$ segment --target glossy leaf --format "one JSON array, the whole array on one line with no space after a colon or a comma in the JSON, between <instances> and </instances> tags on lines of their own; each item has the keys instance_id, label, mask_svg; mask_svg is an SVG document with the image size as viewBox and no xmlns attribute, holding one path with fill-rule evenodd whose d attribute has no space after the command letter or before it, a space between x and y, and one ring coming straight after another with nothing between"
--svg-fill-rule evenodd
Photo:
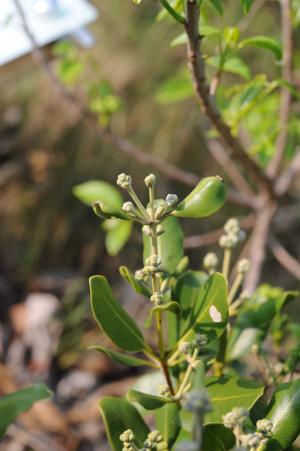
<instances>
[{"instance_id":1,"label":"glossy leaf","mask_svg":"<svg viewBox=\"0 0 300 451\"><path fill-rule=\"evenodd\" d=\"M147 297L151 296L151 292L149 288L144 284L135 279L135 278L128 268L125 266L121 266L119 269L121 275L132 287L136 293L141 294L142 294Z\"/></svg>"},{"instance_id":2,"label":"glossy leaf","mask_svg":"<svg viewBox=\"0 0 300 451\"><path fill-rule=\"evenodd\" d=\"M173 274L184 255L183 242L183 232L181 226L179 222L176 218L172 217L168 217L161 223L164 233L158 237L158 246L159 256L161 256L162 266L168 273ZM144 251L143 255L144 259L144 263L151 254L151 241L148 236L144 235L143 237L144 245Z\"/></svg>"},{"instance_id":3,"label":"glossy leaf","mask_svg":"<svg viewBox=\"0 0 300 451\"><path fill-rule=\"evenodd\" d=\"M130 429L133 431L137 445L141 448L149 432L150 432L148 427L139 413L136 408L125 399L110 397L104 397L99 402L99 407L105 426L110 445L113 451L122 451L123 446L119 437L125 430Z\"/></svg>"},{"instance_id":4,"label":"glossy leaf","mask_svg":"<svg viewBox=\"0 0 300 451\"><path fill-rule=\"evenodd\" d=\"M283 384L278 386L270 404L270 406L265 417L272 421L273 425L272 434L273 432L273 437L268 441L266 445L260 448L260 451L277 451L285 449L294 442L300 432L300 379Z\"/></svg>"},{"instance_id":5,"label":"glossy leaf","mask_svg":"<svg viewBox=\"0 0 300 451\"><path fill-rule=\"evenodd\" d=\"M139 403L141 406L148 410L155 410L160 408L170 401L170 399L160 396L153 395L151 394L143 393L139 391L131 389L130 391L129 389L127 396L130 401Z\"/></svg>"},{"instance_id":6,"label":"glossy leaf","mask_svg":"<svg viewBox=\"0 0 300 451\"><path fill-rule=\"evenodd\" d=\"M73 188L73 194L82 202L89 206L98 201L102 201L107 203L116 208L121 208L123 201L122 197L119 191L116 187L109 183L104 181L92 180L87 182L77 185Z\"/></svg>"},{"instance_id":7,"label":"glossy leaf","mask_svg":"<svg viewBox=\"0 0 300 451\"><path fill-rule=\"evenodd\" d=\"M217 12L221 15L223 15L224 9L223 4L223 0L209 0L212 5L213 5Z\"/></svg>"},{"instance_id":8,"label":"glossy leaf","mask_svg":"<svg viewBox=\"0 0 300 451\"><path fill-rule=\"evenodd\" d=\"M181 315L181 309L178 303L172 301L167 303L166 303L152 308L152 316L155 312L159 311L164 312L171 312L179 316Z\"/></svg>"},{"instance_id":9,"label":"glossy leaf","mask_svg":"<svg viewBox=\"0 0 300 451\"><path fill-rule=\"evenodd\" d=\"M227 451L233 449L235 442L235 438L232 431L220 424L211 424L205 426L203 432L203 438L202 451Z\"/></svg>"},{"instance_id":10,"label":"glossy leaf","mask_svg":"<svg viewBox=\"0 0 300 451\"><path fill-rule=\"evenodd\" d=\"M195 301L195 308L191 313L191 317L188 322L188 326L182 331L181 338L186 340L191 338L194 333L206 334L209 340L213 340L221 335L227 323L228 313L227 288L227 283L223 275L219 273L216 273L209 278L200 289L197 297Z\"/></svg>"},{"instance_id":11,"label":"glossy leaf","mask_svg":"<svg viewBox=\"0 0 300 451\"><path fill-rule=\"evenodd\" d=\"M225 202L226 194L226 190L224 182L220 177L216 176L212 177L208 177L201 180L201 181L187 197L182 201L172 213L174 215L179 217L196 218L200 218L210 216L221 208Z\"/></svg>"},{"instance_id":12,"label":"glossy leaf","mask_svg":"<svg viewBox=\"0 0 300 451\"><path fill-rule=\"evenodd\" d=\"M168 443L170 449L171 449L177 438L180 431L180 419L179 414L180 408L178 403L166 403L163 408L158 409L155 413L156 424L156 428L161 432L164 438Z\"/></svg>"},{"instance_id":13,"label":"glossy leaf","mask_svg":"<svg viewBox=\"0 0 300 451\"><path fill-rule=\"evenodd\" d=\"M44 384L36 384L31 386L7 395L0 398L0 437L5 434L6 428L22 413L27 410L36 402L51 397L51 393L48 389Z\"/></svg>"},{"instance_id":14,"label":"glossy leaf","mask_svg":"<svg viewBox=\"0 0 300 451\"><path fill-rule=\"evenodd\" d=\"M270 51L275 55L276 59L281 60L282 58L282 48L280 44L276 39L266 36L255 36L246 39L240 42L239 45L240 48L243 48L247 46L252 46L265 49Z\"/></svg>"},{"instance_id":15,"label":"glossy leaf","mask_svg":"<svg viewBox=\"0 0 300 451\"><path fill-rule=\"evenodd\" d=\"M225 62L222 66L222 71L238 75L248 81L249 80L251 79L251 73L248 65L240 58L236 56L228 59ZM207 64L218 69L220 67L221 61L220 57L219 56L215 56L213 57L207 58L206 63L207 61Z\"/></svg>"},{"instance_id":16,"label":"glossy leaf","mask_svg":"<svg viewBox=\"0 0 300 451\"><path fill-rule=\"evenodd\" d=\"M253 1L254 0L240 0L242 7L243 10L245 14L249 11L252 5Z\"/></svg>"},{"instance_id":17,"label":"glossy leaf","mask_svg":"<svg viewBox=\"0 0 300 451\"><path fill-rule=\"evenodd\" d=\"M127 220L116 219L117 223L116 227L112 228L106 232L105 243L107 251L110 256L116 256L128 241L131 235L132 229L132 222Z\"/></svg>"},{"instance_id":18,"label":"glossy leaf","mask_svg":"<svg viewBox=\"0 0 300 451\"><path fill-rule=\"evenodd\" d=\"M222 416L231 411L235 407L243 407L249 411L262 394L263 394L264 388L260 383L252 380L246 380L229 377L218 378L212 377L207 382L207 388L212 406L212 410L205 418L205 423L222 423Z\"/></svg>"},{"instance_id":19,"label":"glossy leaf","mask_svg":"<svg viewBox=\"0 0 300 451\"><path fill-rule=\"evenodd\" d=\"M91 303L94 316L99 325L110 339L120 348L129 351L142 351L146 346L143 336L140 330L132 319L123 308L116 300L113 295L110 287L105 277L103 276L93 276L89 279L90 285Z\"/></svg>"},{"instance_id":20,"label":"glossy leaf","mask_svg":"<svg viewBox=\"0 0 300 451\"><path fill-rule=\"evenodd\" d=\"M92 350L96 350L104 354L110 358L115 362L124 365L134 367L149 366L153 366L151 362L135 357L130 356L114 351L101 347L103 346L96 345L94 346L90 346L88 349Z\"/></svg>"},{"instance_id":21,"label":"glossy leaf","mask_svg":"<svg viewBox=\"0 0 300 451\"><path fill-rule=\"evenodd\" d=\"M179 334L181 334L185 331L192 321L193 317L197 313L202 302L202 299L199 295L200 289L204 284L207 281L208 277L206 273L199 271L193 271L189 270L182 274L179 278L176 284L174 291L174 300L178 302L180 306L181 310L181 317L179 325Z\"/></svg>"}]
</instances>

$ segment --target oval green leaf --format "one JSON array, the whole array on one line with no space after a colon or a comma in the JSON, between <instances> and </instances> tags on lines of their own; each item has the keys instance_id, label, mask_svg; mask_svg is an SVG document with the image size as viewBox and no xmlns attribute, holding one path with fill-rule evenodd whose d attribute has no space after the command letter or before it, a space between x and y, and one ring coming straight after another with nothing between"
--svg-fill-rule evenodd
<instances>
[{"instance_id":1,"label":"oval green leaf","mask_svg":"<svg viewBox=\"0 0 300 451\"><path fill-rule=\"evenodd\" d=\"M161 223L164 233L158 237L158 251L161 258L163 267L168 273L173 274L184 255L183 242L183 232L181 226L179 222L176 218L172 217L168 217ZM143 237L144 247L144 254L143 252L144 263L151 254L151 241L148 236L144 235Z\"/></svg>"},{"instance_id":2,"label":"oval green leaf","mask_svg":"<svg viewBox=\"0 0 300 451\"><path fill-rule=\"evenodd\" d=\"M180 407L178 403L166 403L163 408L158 409L155 413L156 425L157 430L159 430L163 436L164 440L168 442L169 449L171 449L177 438L180 431L180 418L179 414L180 410Z\"/></svg>"},{"instance_id":3,"label":"oval green leaf","mask_svg":"<svg viewBox=\"0 0 300 451\"><path fill-rule=\"evenodd\" d=\"M273 422L273 437L264 446L260 448L260 451L277 451L285 449L294 442L300 432L300 379L287 383L279 385L275 392L266 415L266 417Z\"/></svg>"},{"instance_id":4,"label":"oval green leaf","mask_svg":"<svg viewBox=\"0 0 300 451\"><path fill-rule=\"evenodd\" d=\"M282 48L280 44L276 39L266 36L255 36L242 40L239 45L240 48L244 48L246 46L252 46L265 49L271 51L275 56L277 60L281 60L282 58Z\"/></svg>"},{"instance_id":5,"label":"oval green leaf","mask_svg":"<svg viewBox=\"0 0 300 451\"><path fill-rule=\"evenodd\" d=\"M7 395L0 398L0 437L5 434L6 428L22 413L30 408L34 403L43 399L51 398L51 393L48 389L44 384L36 384L26 388L13 393Z\"/></svg>"},{"instance_id":6,"label":"oval green leaf","mask_svg":"<svg viewBox=\"0 0 300 451\"><path fill-rule=\"evenodd\" d=\"M149 288L144 284L135 279L135 278L129 269L125 266L121 266L119 269L121 276L129 283L136 293L141 294L149 298L152 294Z\"/></svg>"},{"instance_id":7,"label":"oval green leaf","mask_svg":"<svg viewBox=\"0 0 300 451\"><path fill-rule=\"evenodd\" d=\"M123 201L122 197L118 189L111 184L105 181L92 180L87 182L77 185L73 188L73 193L80 201L89 206L98 201L106 202L116 209L121 208Z\"/></svg>"},{"instance_id":8,"label":"oval green leaf","mask_svg":"<svg viewBox=\"0 0 300 451\"><path fill-rule=\"evenodd\" d=\"M105 426L110 445L113 451L122 451L123 446L119 437L125 430L130 429L134 432L136 444L141 448L149 432L150 432L148 427L139 413L136 408L125 399L110 397L104 397L99 402L99 407Z\"/></svg>"},{"instance_id":9,"label":"oval green leaf","mask_svg":"<svg viewBox=\"0 0 300 451\"><path fill-rule=\"evenodd\" d=\"M203 438L202 451L227 451L233 449L235 442L235 438L232 431L220 424L211 424L205 426L203 432Z\"/></svg>"},{"instance_id":10,"label":"oval green leaf","mask_svg":"<svg viewBox=\"0 0 300 451\"><path fill-rule=\"evenodd\" d=\"M105 277L103 276L92 276L89 280L90 285L91 303L93 313L96 320L107 336L120 348L132 352L144 350L146 346L142 333L133 320L116 300L113 295L110 287Z\"/></svg>"},{"instance_id":11,"label":"oval green leaf","mask_svg":"<svg viewBox=\"0 0 300 451\"><path fill-rule=\"evenodd\" d=\"M222 416L231 411L235 407L243 407L249 411L255 403L262 395L264 391L264 386L254 380L246 380L229 377L218 378L212 377L207 382L207 388L212 406L212 411L208 413L205 419L205 424L216 423L222 423Z\"/></svg>"}]
</instances>

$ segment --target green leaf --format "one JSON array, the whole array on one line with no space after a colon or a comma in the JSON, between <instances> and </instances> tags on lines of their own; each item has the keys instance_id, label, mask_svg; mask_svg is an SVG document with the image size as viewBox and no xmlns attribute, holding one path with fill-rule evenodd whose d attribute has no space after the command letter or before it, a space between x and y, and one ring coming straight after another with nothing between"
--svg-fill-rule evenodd
<instances>
[{"instance_id":1,"label":"green leaf","mask_svg":"<svg viewBox=\"0 0 300 451\"><path fill-rule=\"evenodd\" d=\"M139 281L135 279L135 278L128 268L125 266L121 266L119 269L121 275L132 287L136 293L141 294L149 298L152 294L150 290L146 285Z\"/></svg>"},{"instance_id":2,"label":"green leaf","mask_svg":"<svg viewBox=\"0 0 300 451\"><path fill-rule=\"evenodd\" d=\"M248 65L243 62L243 60L238 57L232 57L228 59L227 59L222 67L222 71L223 71L237 75L238 75L246 80L250 80L251 78L251 73L249 68ZM213 67L218 68L220 67L220 58L219 56L215 56L213 57L207 58L206 62Z\"/></svg>"},{"instance_id":3,"label":"green leaf","mask_svg":"<svg viewBox=\"0 0 300 451\"><path fill-rule=\"evenodd\" d=\"M127 220L117 219L118 223L117 227L108 230L106 234L105 243L107 251L110 256L116 256L128 241L131 235L132 229L132 222Z\"/></svg>"},{"instance_id":4,"label":"green leaf","mask_svg":"<svg viewBox=\"0 0 300 451\"><path fill-rule=\"evenodd\" d=\"M273 433L272 439L268 440L267 444L258 449L261 451L277 451L285 449L294 442L300 432L300 379L279 385L276 390L273 397L266 415L266 418L272 421L273 425L272 433Z\"/></svg>"},{"instance_id":5,"label":"green leaf","mask_svg":"<svg viewBox=\"0 0 300 451\"><path fill-rule=\"evenodd\" d=\"M277 60L281 60L282 58L282 48L280 44L276 39L266 36L255 36L246 39L240 42L239 45L240 48L243 48L247 46L252 46L269 50L270 51L274 54Z\"/></svg>"},{"instance_id":6,"label":"green leaf","mask_svg":"<svg viewBox=\"0 0 300 451\"><path fill-rule=\"evenodd\" d=\"M188 71L184 70L179 72L178 74L168 79L160 86L156 92L155 97L157 102L161 104L168 104L181 101L187 99L193 95L193 88L190 76Z\"/></svg>"},{"instance_id":7,"label":"green leaf","mask_svg":"<svg viewBox=\"0 0 300 451\"><path fill-rule=\"evenodd\" d=\"M220 15L223 15L224 10L223 5L223 1L221 0L209 0L216 10Z\"/></svg>"},{"instance_id":8,"label":"green leaf","mask_svg":"<svg viewBox=\"0 0 300 451\"><path fill-rule=\"evenodd\" d=\"M172 401L168 398L163 397L150 394L143 393L139 391L131 389L130 391L129 389L127 396L130 401L139 403L141 406L148 410L155 410L160 408L166 404L167 403L171 402Z\"/></svg>"},{"instance_id":9,"label":"green leaf","mask_svg":"<svg viewBox=\"0 0 300 451\"><path fill-rule=\"evenodd\" d=\"M126 213L120 209L114 207L106 202L102 201L97 201L92 205L94 213L99 217L102 219L116 219L114 218L130 221L132 220L131 216L130 216Z\"/></svg>"},{"instance_id":10,"label":"green leaf","mask_svg":"<svg viewBox=\"0 0 300 451\"><path fill-rule=\"evenodd\" d=\"M253 0L240 0L244 14L247 14L251 7L253 2Z\"/></svg>"},{"instance_id":11,"label":"green leaf","mask_svg":"<svg viewBox=\"0 0 300 451\"><path fill-rule=\"evenodd\" d=\"M223 179L217 176L203 178L189 195L182 201L172 213L174 215L179 217L196 218L201 218L209 216L218 211L224 204L226 197L226 188Z\"/></svg>"},{"instance_id":12,"label":"green leaf","mask_svg":"<svg viewBox=\"0 0 300 451\"><path fill-rule=\"evenodd\" d=\"M183 242L183 232L181 226L179 222L176 218L172 217L168 217L161 223L164 233L158 237L158 245L159 255L161 258L162 266L168 273L173 274L184 255ZM151 255L151 241L148 236L144 235L143 237L144 247L144 254L143 252L144 264L147 258Z\"/></svg>"},{"instance_id":13,"label":"green leaf","mask_svg":"<svg viewBox=\"0 0 300 451\"><path fill-rule=\"evenodd\" d=\"M0 398L0 437L4 435L7 427L22 413L31 407L37 401L51 397L51 393L48 389L44 384L36 384L26 388L7 395Z\"/></svg>"},{"instance_id":14,"label":"green leaf","mask_svg":"<svg viewBox=\"0 0 300 451\"><path fill-rule=\"evenodd\" d=\"M105 426L110 445L113 451L122 451L123 446L119 437L126 429L131 429L134 433L137 445L141 448L149 432L150 432L148 427L139 413L136 408L124 399L111 397L104 397L99 402L99 407Z\"/></svg>"},{"instance_id":15,"label":"green leaf","mask_svg":"<svg viewBox=\"0 0 300 451\"><path fill-rule=\"evenodd\" d=\"M180 419L179 414L180 408L178 403L168 403L163 407L159 409L155 412L156 426L157 430L158 430L162 433L163 437L168 443L170 449L171 449L177 438L180 431Z\"/></svg>"},{"instance_id":16,"label":"green leaf","mask_svg":"<svg viewBox=\"0 0 300 451\"><path fill-rule=\"evenodd\" d=\"M95 346L91 346L87 349L94 350L96 350L104 354L113 360L113 361L123 365L130 366L134 367L149 366L153 367L153 364L151 362L138 358L130 356L104 348L103 347L98 345L93 345Z\"/></svg>"},{"instance_id":17,"label":"green leaf","mask_svg":"<svg viewBox=\"0 0 300 451\"><path fill-rule=\"evenodd\" d=\"M227 287L227 283L223 275L219 273L215 273L210 277L200 289L195 304L196 308L191 313L191 317L185 330L182 331L181 339L189 339L192 334L197 333L206 334L209 340L213 340L220 336L226 326L228 317Z\"/></svg>"},{"instance_id":18,"label":"green leaf","mask_svg":"<svg viewBox=\"0 0 300 451\"><path fill-rule=\"evenodd\" d=\"M202 298L199 297L199 293L200 289L204 284L207 281L208 277L206 273L198 271L193 271L189 270L191 271L187 271L180 276L176 284L173 295L175 300L179 303L182 312L179 327L179 334L181 335L190 325L193 320L193 316L197 313L202 302Z\"/></svg>"},{"instance_id":19,"label":"green leaf","mask_svg":"<svg viewBox=\"0 0 300 451\"><path fill-rule=\"evenodd\" d=\"M174 302L173 301L157 306L153 307L151 311L153 316L154 313L158 311L167 312L165 311L171 312L179 316L181 315L181 309L177 302Z\"/></svg>"},{"instance_id":20,"label":"green leaf","mask_svg":"<svg viewBox=\"0 0 300 451\"><path fill-rule=\"evenodd\" d=\"M93 276L89 279L91 298L91 303L94 316L99 325L110 339L120 348L132 352L144 350L146 346L142 333L133 320L116 300L113 295L110 287L105 277L103 276Z\"/></svg>"},{"instance_id":21,"label":"green leaf","mask_svg":"<svg viewBox=\"0 0 300 451\"><path fill-rule=\"evenodd\" d=\"M203 432L203 438L202 451L225 451L230 450L234 447L235 443L235 438L232 431L220 424L211 424L205 426Z\"/></svg>"},{"instance_id":22,"label":"green leaf","mask_svg":"<svg viewBox=\"0 0 300 451\"><path fill-rule=\"evenodd\" d=\"M73 188L73 193L80 201L89 206L98 201L102 201L108 203L113 207L117 209L121 208L123 201L122 197L118 189L108 182L95 180L92 180L87 182L77 185Z\"/></svg>"},{"instance_id":23,"label":"green leaf","mask_svg":"<svg viewBox=\"0 0 300 451\"><path fill-rule=\"evenodd\" d=\"M222 416L231 411L235 407L243 407L248 410L253 406L260 396L262 396L264 389L263 385L253 380L246 380L229 377L224 377L220 379L213 377L207 381L207 388L212 406L212 410L205 418L205 423L222 423Z\"/></svg>"}]
</instances>

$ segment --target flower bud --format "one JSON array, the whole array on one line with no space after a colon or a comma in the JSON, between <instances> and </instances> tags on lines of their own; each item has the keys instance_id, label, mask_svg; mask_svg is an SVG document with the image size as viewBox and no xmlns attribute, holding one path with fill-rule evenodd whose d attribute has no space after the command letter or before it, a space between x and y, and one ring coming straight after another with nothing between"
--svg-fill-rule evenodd
<instances>
[{"instance_id":1,"label":"flower bud","mask_svg":"<svg viewBox=\"0 0 300 451\"><path fill-rule=\"evenodd\" d=\"M247 259L242 259L238 262L237 271L238 273L243 275L247 273L250 269L250 261Z\"/></svg>"},{"instance_id":2,"label":"flower bud","mask_svg":"<svg viewBox=\"0 0 300 451\"><path fill-rule=\"evenodd\" d=\"M145 225L142 227L142 231L144 235L149 236L151 235L151 229L149 225Z\"/></svg>"},{"instance_id":3,"label":"flower bud","mask_svg":"<svg viewBox=\"0 0 300 451\"><path fill-rule=\"evenodd\" d=\"M126 173L122 173L121 175L120 173L117 179L117 185L121 186L123 189L127 190L131 188L132 183L131 178L130 176L125 174Z\"/></svg>"},{"instance_id":4,"label":"flower bud","mask_svg":"<svg viewBox=\"0 0 300 451\"><path fill-rule=\"evenodd\" d=\"M262 420L258 420L256 424L257 431L267 437L269 437L273 434L270 435L270 432L271 434L273 427L273 422L267 419L260 419Z\"/></svg>"},{"instance_id":5,"label":"flower bud","mask_svg":"<svg viewBox=\"0 0 300 451\"><path fill-rule=\"evenodd\" d=\"M240 226L239 222L236 218L232 218L228 220L227 221L224 226L224 229L227 234L231 234L238 235L238 234L240 231Z\"/></svg>"},{"instance_id":6,"label":"flower bud","mask_svg":"<svg viewBox=\"0 0 300 451\"><path fill-rule=\"evenodd\" d=\"M150 188L151 187L155 186L156 180L156 178L154 174L149 174L144 180L146 187Z\"/></svg>"},{"instance_id":7,"label":"flower bud","mask_svg":"<svg viewBox=\"0 0 300 451\"><path fill-rule=\"evenodd\" d=\"M134 441L135 437L131 429L127 429L119 437L122 442L128 442L130 443Z\"/></svg>"},{"instance_id":8,"label":"flower bud","mask_svg":"<svg viewBox=\"0 0 300 451\"><path fill-rule=\"evenodd\" d=\"M125 202L122 207L123 208L121 209L127 213L134 213L135 209L135 208L132 202Z\"/></svg>"},{"instance_id":9,"label":"flower bud","mask_svg":"<svg viewBox=\"0 0 300 451\"><path fill-rule=\"evenodd\" d=\"M170 397L171 395L171 393L168 385L164 384L166 385L160 385L158 389L158 393L162 396L166 397Z\"/></svg>"},{"instance_id":10,"label":"flower bud","mask_svg":"<svg viewBox=\"0 0 300 451\"><path fill-rule=\"evenodd\" d=\"M189 342L182 341L179 345L178 349L179 349L180 352L184 354L188 354L191 350L191 343Z\"/></svg>"},{"instance_id":11,"label":"flower bud","mask_svg":"<svg viewBox=\"0 0 300 451\"><path fill-rule=\"evenodd\" d=\"M241 407L236 407L226 414L222 416L223 423L225 427L230 429L234 429L235 426L243 424L243 423L249 416L249 412L245 409Z\"/></svg>"},{"instance_id":12,"label":"flower bud","mask_svg":"<svg viewBox=\"0 0 300 451\"><path fill-rule=\"evenodd\" d=\"M150 297L150 301L156 306L161 305L163 301L163 297L161 293L157 292L156 292Z\"/></svg>"},{"instance_id":13,"label":"flower bud","mask_svg":"<svg viewBox=\"0 0 300 451\"><path fill-rule=\"evenodd\" d=\"M240 438L242 446L243 446L256 449L260 444L260 440L257 434L253 433L248 433L250 434L242 435Z\"/></svg>"},{"instance_id":14,"label":"flower bud","mask_svg":"<svg viewBox=\"0 0 300 451\"><path fill-rule=\"evenodd\" d=\"M209 270L214 269L217 267L219 261L217 256L215 253L209 252L204 258L203 262L204 268Z\"/></svg>"},{"instance_id":15,"label":"flower bud","mask_svg":"<svg viewBox=\"0 0 300 451\"><path fill-rule=\"evenodd\" d=\"M166 197L166 202L169 207L173 207L177 205L178 201L178 196L175 194L168 194Z\"/></svg>"},{"instance_id":16,"label":"flower bud","mask_svg":"<svg viewBox=\"0 0 300 451\"><path fill-rule=\"evenodd\" d=\"M204 346L208 343L208 339L206 335L200 334L196 334L194 339L193 343L196 347L200 347L199 348Z\"/></svg>"}]
</instances>

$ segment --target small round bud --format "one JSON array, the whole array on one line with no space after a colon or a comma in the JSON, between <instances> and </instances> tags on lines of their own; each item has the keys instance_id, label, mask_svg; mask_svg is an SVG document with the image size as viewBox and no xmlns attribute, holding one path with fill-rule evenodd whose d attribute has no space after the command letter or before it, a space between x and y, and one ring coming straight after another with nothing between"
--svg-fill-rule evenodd
<instances>
[{"instance_id":1,"label":"small round bud","mask_svg":"<svg viewBox=\"0 0 300 451\"><path fill-rule=\"evenodd\" d=\"M257 431L261 433L266 436L271 433L273 428L273 422L267 419L261 419L263 420L258 420L256 424Z\"/></svg>"},{"instance_id":2,"label":"small round bud","mask_svg":"<svg viewBox=\"0 0 300 451\"><path fill-rule=\"evenodd\" d=\"M135 279L139 281L147 282L149 278L149 273L145 271L145 268L138 270L135 273Z\"/></svg>"},{"instance_id":3,"label":"small round bud","mask_svg":"<svg viewBox=\"0 0 300 451\"><path fill-rule=\"evenodd\" d=\"M156 178L154 174L149 174L144 180L146 187L148 187L149 188L154 186L156 182Z\"/></svg>"},{"instance_id":4,"label":"small round bud","mask_svg":"<svg viewBox=\"0 0 300 451\"><path fill-rule=\"evenodd\" d=\"M224 235L220 237L219 243L220 247L227 249L231 249L235 247L238 242L238 240L236 236L234 235Z\"/></svg>"},{"instance_id":5,"label":"small round bud","mask_svg":"<svg viewBox=\"0 0 300 451\"><path fill-rule=\"evenodd\" d=\"M127 190L131 188L132 181L130 176L125 174L126 173L123 173L119 175L117 179L117 185L121 186L123 189Z\"/></svg>"},{"instance_id":6,"label":"small round bud","mask_svg":"<svg viewBox=\"0 0 300 451\"><path fill-rule=\"evenodd\" d=\"M162 217L165 213L167 208L167 204L165 205L161 205L156 209L155 214L155 219L161 219Z\"/></svg>"},{"instance_id":7,"label":"small round bud","mask_svg":"<svg viewBox=\"0 0 300 451\"><path fill-rule=\"evenodd\" d=\"M231 218L225 223L224 228L225 232L228 234L232 234L236 235L238 234L240 230L240 226L239 221L235 218Z\"/></svg>"},{"instance_id":8,"label":"small round bud","mask_svg":"<svg viewBox=\"0 0 300 451\"><path fill-rule=\"evenodd\" d=\"M156 449L158 451L168 451L169 449L168 443L166 441L162 441L158 443L157 442Z\"/></svg>"},{"instance_id":9,"label":"small round bud","mask_svg":"<svg viewBox=\"0 0 300 451\"><path fill-rule=\"evenodd\" d=\"M193 344L197 347L202 347L206 345L208 343L208 339L206 335L200 334L196 334L194 339Z\"/></svg>"},{"instance_id":10,"label":"small round bud","mask_svg":"<svg viewBox=\"0 0 300 451\"><path fill-rule=\"evenodd\" d=\"M135 437L131 429L127 429L119 437L122 442L129 442L129 444L133 442L135 438Z\"/></svg>"},{"instance_id":11,"label":"small round bud","mask_svg":"<svg viewBox=\"0 0 300 451\"><path fill-rule=\"evenodd\" d=\"M122 210L127 213L134 213L135 209L135 208L132 202L125 202L122 207Z\"/></svg>"},{"instance_id":12,"label":"small round bud","mask_svg":"<svg viewBox=\"0 0 300 451\"><path fill-rule=\"evenodd\" d=\"M160 385L158 388L158 392L161 396L170 397L171 395L171 393L168 385Z\"/></svg>"},{"instance_id":13,"label":"small round bud","mask_svg":"<svg viewBox=\"0 0 300 451\"><path fill-rule=\"evenodd\" d=\"M161 434L158 430L153 430L155 431L151 431L148 435L148 439L154 442L158 442L162 441L163 438Z\"/></svg>"},{"instance_id":14,"label":"small round bud","mask_svg":"<svg viewBox=\"0 0 300 451\"><path fill-rule=\"evenodd\" d=\"M249 412L245 409L241 407L237 407L233 409L233 410L222 416L224 426L230 429L234 429L235 426L240 425L249 417Z\"/></svg>"},{"instance_id":15,"label":"small round bud","mask_svg":"<svg viewBox=\"0 0 300 451\"><path fill-rule=\"evenodd\" d=\"M247 259L242 259L238 262L237 271L240 274L245 274L249 271L251 264L250 266L250 261Z\"/></svg>"},{"instance_id":16,"label":"small round bud","mask_svg":"<svg viewBox=\"0 0 300 451\"><path fill-rule=\"evenodd\" d=\"M151 229L149 225L145 225L142 227L142 231L144 235L149 236L151 235Z\"/></svg>"},{"instance_id":17,"label":"small round bud","mask_svg":"<svg viewBox=\"0 0 300 451\"><path fill-rule=\"evenodd\" d=\"M217 266L219 261L217 255L214 253L210 252L204 257L203 264L205 269L215 269Z\"/></svg>"},{"instance_id":18,"label":"small round bud","mask_svg":"<svg viewBox=\"0 0 300 451\"><path fill-rule=\"evenodd\" d=\"M240 438L242 446L243 446L256 449L260 444L260 439L257 434L253 433L248 433L250 434L242 435Z\"/></svg>"},{"instance_id":19,"label":"small round bud","mask_svg":"<svg viewBox=\"0 0 300 451\"><path fill-rule=\"evenodd\" d=\"M156 292L150 297L150 301L156 306L161 305L163 301L163 297L161 293L157 292Z\"/></svg>"},{"instance_id":20,"label":"small round bud","mask_svg":"<svg viewBox=\"0 0 300 451\"><path fill-rule=\"evenodd\" d=\"M193 390L185 394L183 406L185 410L197 413L203 413L203 414L208 412L211 411L211 406L209 398L207 393L206 390Z\"/></svg>"},{"instance_id":21,"label":"small round bud","mask_svg":"<svg viewBox=\"0 0 300 451\"><path fill-rule=\"evenodd\" d=\"M192 347L190 342L188 342L182 341L179 345L178 349L179 349L180 352L184 354L188 354L191 350Z\"/></svg>"},{"instance_id":22,"label":"small round bud","mask_svg":"<svg viewBox=\"0 0 300 451\"><path fill-rule=\"evenodd\" d=\"M166 202L169 207L173 207L177 205L178 203L178 196L175 194L168 194L166 197Z\"/></svg>"}]
</instances>

